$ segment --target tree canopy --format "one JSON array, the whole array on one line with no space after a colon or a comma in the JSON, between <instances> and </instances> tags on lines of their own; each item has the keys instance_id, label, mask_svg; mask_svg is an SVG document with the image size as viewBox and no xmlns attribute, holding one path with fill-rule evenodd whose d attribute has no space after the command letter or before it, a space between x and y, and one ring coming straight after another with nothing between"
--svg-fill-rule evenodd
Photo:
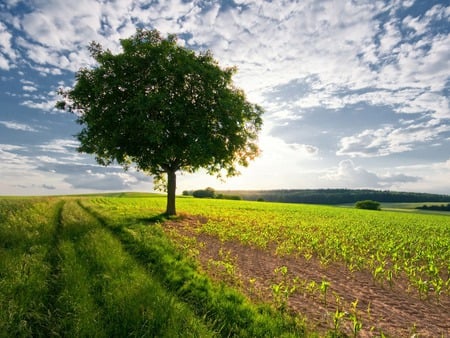
<instances>
[{"instance_id":1,"label":"tree canopy","mask_svg":"<svg viewBox=\"0 0 450 338\"><path fill-rule=\"evenodd\" d=\"M355 207L359 209L376 210L380 210L380 203L376 201L370 200L362 200L364 201L359 201L355 203Z\"/></svg>"},{"instance_id":2,"label":"tree canopy","mask_svg":"<svg viewBox=\"0 0 450 338\"><path fill-rule=\"evenodd\" d=\"M98 163L108 165L116 162L126 168L133 164L140 170L145 171L159 180L166 176L168 196L166 214L176 215L175 201L176 171L193 172L204 167L209 174L232 176L238 174L238 166L247 166L258 154L257 136L262 126L262 107L247 101L244 92L233 84L232 77L236 72L236 67L221 68L210 52L198 53L178 45L176 36L170 35L165 38L156 30L138 30L134 36L121 40L122 52L115 54L93 41L88 50L97 63L97 67L80 69L76 74L76 82L73 88L59 91L64 99L57 104L58 108L74 111L77 115L77 122L83 127L77 137L80 142L79 151L95 155Z\"/></svg>"}]
</instances>

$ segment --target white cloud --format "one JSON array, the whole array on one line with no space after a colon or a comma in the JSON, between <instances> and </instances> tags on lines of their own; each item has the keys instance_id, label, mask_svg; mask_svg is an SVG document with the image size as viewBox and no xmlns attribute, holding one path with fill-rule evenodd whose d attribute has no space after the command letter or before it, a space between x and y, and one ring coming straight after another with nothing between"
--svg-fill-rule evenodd
<instances>
[{"instance_id":1,"label":"white cloud","mask_svg":"<svg viewBox=\"0 0 450 338\"><path fill-rule=\"evenodd\" d=\"M133 176L129 174L125 173L107 173L109 172L101 173L95 173L89 170L88 170L83 173L76 175L72 175L64 177L64 181L72 185L76 189L104 190L108 190L112 191L117 190L124 190L129 189L139 181Z\"/></svg>"},{"instance_id":2,"label":"white cloud","mask_svg":"<svg viewBox=\"0 0 450 338\"><path fill-rule=\"evenodd\" d=\"M80 157L63 156L75 151L76 142L72 140L56 139L50 143L31 147L26 147L9 144L0 144L0 160L2 164L0 168L0 190L3 195L26 195L55 193L62 194L78 192L113 191L122 190L153 191L151 178L142 173L132 169L125 172L121 168L116 166L104 167L93 164L85 164L89 162L84 157L80 162ZM46 153L41 155L34 155L47 151L50 156Z\"/></svg>"},{"instance_id":3,"label":"white cloud","mask_svg":"<svg viewBox=\"0 0 450 338\"><path fill-rule=\"evenodd\" d=\"M44 93L29 91L22 95L21 96L24 100L19 104L27 107L41 110L45 112L63 112L55 108L56 103L59 98L57 92L53 90L47 93Z\"/></svg>"},{"instance_id":4,"label":"white cloud","mask_svg":"<svg viewBox=\"0 0 450 338\"><path fill-rule=\"evenodd\" d=\"M450 190L450 157L448 160L431 164L419 164L407 166L401 166L397 167L398 171L422 177L419 181L415 182L405 183L401 185L394 185L393 188L397 189L401 189L409 191L420 191L444 194L449 194Z\"/></svg>"},{"instance_id":5,"label":"white cloud","mask_svg":"<svg viewBox=\"0 0 450 338\"><path fill-rule=\"evenodd\" d=\"M39 148L43 151L56 153L71 154L72 152L76 152L76 148L79 146L79 142L75 140L71 139L55 139L45 144L39 146Z\"/></svg>"},{"instance_id":6,"label":"white cloud","mask_svg":"<svg viewBox=\"0 0 450 338\"><path fill-rule=\"evenodd\" d=\"M0 69L9 70L12 66L13 62L16 60L17 56L16 52L12 46L11 42L12 38L12 34L8 30L7 26L0 21Z\"/></svg>"},{"instance_id":7,"label":"white cloud","mask_svg":"<svg viewBox=\"0 0 450 338\"><path fill-rule=\"evenodd\" d=\"M5 152L16 150L25 150L26 148L22 146L10 144L0 144L0 151L7 151Z\"/></svg>"},{"instance_id":8,"label":"white cloud","mask_svg":"<svg viewBox=\"0 0 450 338\"><path fill-rule=\"evenodd\" d=\"M406 175L402 173L396 174L389 173L385 175L380 175L365 169L361 167L355 166L354 162L350 160L344 160L339 163L338 167L328 170L321 178L329 182L327 184L335 187L354 188L385 188L393 185L420 181L419 177Z\"/></svg>"},{"instance_id":9,"label":"white cloud","mask_svg":"<svg viewBox=\"0 0 450 338\"><path fill-rule=\"evenodd\" d=\"M55 50L71 50L79 43L85 43L91 40L92 38L100 28L100 3L85 0L71 1L65 1L49 0L51 1L40 2L39 7L34 11L25 15L22 21L23 28L30 38L42 45Z\"/></svg>"},{"instance_id":10,"label":"white cloud","mask_svg":"<svg viewBox=\"0 0 450 338\"><path fill-rule=\"evenodd\" d=\"M422 17L407 17L401 22L393 15L398 8L412 6L413 2L394 2L386 5L382 2L350 2L327 0L320 3L310 0L299 3L293 1L273 2L250 1L238 2L237 8L218 3L190 2L175 0L147 4L131 1L93 3L86 0L67 2L53 0L36 4L37 8L22 18L22 24L28 39L18 38L18 42L27 52L28 58L39 65L32 66L43 74L60 74L62 69L75 71L84 65L92 64L85 47L89 41L95 40L114 51L118 48L118 39L131 35L134 31L135 24L140 23L147 27L154 27L165 33L187 34L191 36L187 43L211 49L223 65L238 65L240 70L236 78L237 83L246 90L250 99L263 103L263 93L277 85L314 75L316 82L310 93L297 102L297 107L308 108L320 106L338 110L357 98L355 93L349 98L342 97L342 89L378 88L379 101L383 102L387 100L401 112L433 110L436 117L442 118L449 115L448 101L440 92L446 85L450 60L446 51L450 42L448 35L431 37L427 33L430 23L443 17L447 12L443 6L435 6ZM406 87L415 88L430 96L439 97L431 107L425 105L410 92L397 93ZM424 36L414 43L402 41L401 25L414 29ZM389 10L390 19L383 23L377 16ZM27 101L26 105L47 109L48 106ZM362 94L360 101L371 97ZM431 46L426 53L424 46Z\"/></svg>"},{"instance_id":11,"label":"white cloud","mask_svg":"<svg viewBox=\"0 0 450 338\"><path fill-rule=\"evenodd\" d=\"M26 124L20 123L13 121L0 121L0 124L2 124L6 127L10 129L16 130L23 131L37 132L38 130L33 127Z\"/></svg>"},{"instance_id":12,"label":"white cloud","mask_svg":"<svg viewBox=\"0 0 450 338\"><path fill-rule=\"evenodd\" d=\"M395 128L392 126L385 126L379 129L368 129L354 135L344 137L340 140L339 149L336 155L347 155L353 157L365 157L386 156L395 153L403 152L412 150L418 144L431 142L439 138L440 134L450 131L450 125L443 123L439 120L432 120L422 123L411 123L405 127Z\"/></svg>"},{"instance_id":13,"label":"white cloud","mask_svg":"<svg viewBox=\"0 0 450 338\"><path fill-rule=\"evenodd\" d=\"M0 177L2 177L2 181L11 183L12 182L20 182L24 176L23 175L28 172L31 173L34 167L31 160L26 156L17 154L16 152L25 150L24 147L8 144L0 144L0 161L2 164L0 168Z\"/></svg>"},{"instance_id":14,"label":"white cloud","mask_svg":"<svg viewBox=\"0 0 450 338\"><path fill-rule=\"evenodd\" d=\"M37 91L37 88L33 86L25 85L23 86L22 87L22 88L24 91L31 92Z\"/></svg>"}]
</instances>

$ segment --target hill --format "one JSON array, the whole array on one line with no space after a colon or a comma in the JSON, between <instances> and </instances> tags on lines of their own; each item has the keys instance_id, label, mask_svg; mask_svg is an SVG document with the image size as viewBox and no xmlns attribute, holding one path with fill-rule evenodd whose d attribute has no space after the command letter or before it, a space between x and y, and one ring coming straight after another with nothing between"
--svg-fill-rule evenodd
<instances>
[{"instance_id":1,"label":"hill","mask_svg":"<svg viewBox=\"0 0 450 338\"><path fill-rule=\"evenodd\" d=\"M387 191L364 189L285 189L280 190L238 190L218 191L215 193L221 193L225 195L239 195L245 200L261 200L275 202L318 204L337 204L354 203L361 200L373 200L385 203L402 203L425 202L450 202L450 195L444 195L424 193L406 192Z\"/></svg>"}]
</instances>

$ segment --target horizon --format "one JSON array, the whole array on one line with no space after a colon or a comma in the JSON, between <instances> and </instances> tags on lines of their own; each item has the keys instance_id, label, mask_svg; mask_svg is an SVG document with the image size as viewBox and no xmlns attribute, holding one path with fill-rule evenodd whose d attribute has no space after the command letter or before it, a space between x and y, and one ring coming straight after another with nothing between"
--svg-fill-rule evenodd
<instances>
[{"instance_id":1,"label":"horizon","mask_svg":"<svg viewBox=\"0 0 450 338\"><path fill-rule=\"evenodd\" d=\"M241 171L243 175L230 178L223 182L201 170L197 174L177 174L177 193L209 186L219 190L330 189L369 189L450 195L450 5L448 1L388 0L364 1L316 0L274 2L250 0L193 1L171 0L156 2L125 0L119 3L85 0L75 2L54 0L43 1L5 0L0 5L0 170L0 194L12 196L154 191L152 178L132 168L127 171L116 165L101 167L92 156L77 153L78 142L74 135L82 129L76 124L74 115L56 110L57 90L73 86L76 72L82 67L94 67L87 46L93 39L115 53L120 52L119 39L132 36L138 28L159 30L163 35L176 34L180 45L198 52L210 50L221 67L238 66L233 82L245 92L249 101L264 107L264 126L259 139L262 154Z\"/></svg>"},{"instance_id":2,"label":"horizon","mask_svg":"<svg viewBox=\"0 0 450 338\"><path fill-rule=\"evenodd\" d=\"M331 191L335 190L346 191L363 191L374 192L406 194L429 195L433 195L450 198L450 194L439 194L415 191L405 191L387 190L359 188L304 188L268 189L230 189L222 190L213 188L214 191L219 193L226 192L256 192L260 192L264 193L271 192L281 192L288 191L286 192L307 191ZM16 197L20 198L21 197L27 198L28 197L48 197L81 196L100 195L131 194L153 195L151 194L160 195L166 195L167 193L163 191L151 190L153 191L128 191L121 190L117 191L107 191L80 193L58 194L59 193L51 194L23 195L6 195L0 194L0 198ZM184 191L191 192L213 187L204 187L200 188L180 191L182 192L177 192L176 196L183 196Z\"/></svg>"}]
</instances>

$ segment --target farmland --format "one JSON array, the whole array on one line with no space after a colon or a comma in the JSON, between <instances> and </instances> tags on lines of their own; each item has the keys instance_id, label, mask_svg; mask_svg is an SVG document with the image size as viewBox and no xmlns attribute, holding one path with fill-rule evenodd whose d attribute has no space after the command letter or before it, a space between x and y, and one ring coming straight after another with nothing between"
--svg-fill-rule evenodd
<instances>
[{"instance_id":1,"label":"farmland","mask_svg":"<svg viewBox=\"0 0 450 338\"><path fill-rule=\"evenodd\" d=\"M421 336L447 336L450 332L448 321L450 304L450 217L441 215L361 210L311 205L177 198L179 217L166 220L161 216L166 198L157 195L117 194L118 195L41 198L0 198L0 335L11 336L91 335L100 336L175 336L180 333L189 336L302 336L346 334L350 336L410 336L417 333Z\"/></svg>"}]
</instances>

